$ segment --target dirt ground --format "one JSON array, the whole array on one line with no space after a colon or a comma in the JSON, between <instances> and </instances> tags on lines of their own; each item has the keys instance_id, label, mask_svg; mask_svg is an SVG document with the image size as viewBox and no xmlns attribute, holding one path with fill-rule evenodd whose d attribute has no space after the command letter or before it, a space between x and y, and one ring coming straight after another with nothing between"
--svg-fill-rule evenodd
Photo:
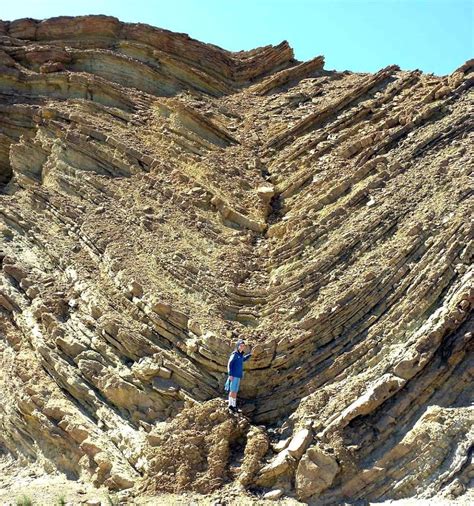
<instances>
[{"instance_id":1,"label":"dirt ground","mask_svg":"<svg viewBox=\"0 0 474 506\"><path fill-rule=\"evenodd\" d=\"M128 490L117 493L111 493L106 487L96 488L83 481L68 480L63 474L54 474L44 475L33 467L19 468L10 460L4 457L0 461L0 506L7 506L28 505L28 498L34 506L78 505L102 506L113 505L160 506L254 506L274 504L278 506L294 506L307 504L292 498L287 498L276 500L263 499L263 494L252 495L241 488L232 483L213 493L205 495L194 493L145 495L133 498ZM366 506L468 506L474 504L474 491L470 490L462 497L454 500L435 498L427 500L422 499L390 500L379 502L340 503L341 505L358 504Z\"/></svg>"},{"instance_id":2,"label":"dirt ground","mask_svg":"<svg viewBox=\"0 0 474 506\"><path fill-rule=\"evenodd\" d=\"M0 462L0 506L7 506L26 505L30 499L32 504L38 506L69 505L94 505L99 506L126 504L144 506L160 505L181 506L214 506L220 504L224 506L276 504L283 506L290 506L304 504L294 499L288 498L276 501L265 500L257 495L253 496L231 484L212 494L204 495L193 493L145 495L133 499L126 490L118 493L111 492L104 487L96 488L82 481L68 480L63 474L41 474L32 467L19 469L10 462L3 458Z\"/></svg>"}]
</instances>

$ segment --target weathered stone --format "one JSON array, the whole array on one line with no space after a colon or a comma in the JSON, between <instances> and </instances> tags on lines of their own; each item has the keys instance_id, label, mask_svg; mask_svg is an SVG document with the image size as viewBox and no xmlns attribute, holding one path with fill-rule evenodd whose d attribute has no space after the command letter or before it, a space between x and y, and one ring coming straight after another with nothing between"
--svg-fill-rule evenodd
<instances>
[{"instance_id":1,"label":"weathered stone","mask_svg":"<svg viewBox=\"0 0 474 506\"><path fill-rule=\"evenodd\" d=\"M272 446L275 452L280 452L286 448L287 448L290 443L291 439L291 437L288 437L288 438L280 440L280 441Z\"/></svg>"},{"instance_id":2,"label":"weathered stone","mask_svg":"<svg viewBox=\"0 0 474 506\"><path fill-rule=\"evenodd\" d=\"M200 324L197 321L193 320L189 320L188 323L188 329L192 332L198 336L202 336L203 335L203 331Z\"/></svg>"},{"instance_id":3,"label":"weathered stone","mask_svg":"<svg viewBox=\"0 0 474 506\"><path fill-rule=\"evenodd\" d=\"M6 294L0 293L0 306L7 310L7 311L12 312L15 310L15 305L14 303Z\"/></svg>"},{"instance_id":4,"label":"weathered stone","mask_svg":"<svg viewBox=\"0 0 474 506\"><path fill-rule=\"evenodd\" d=\"M87 506L101 506L102 503L100 499L96 498L92 498L94 499L88 499L83 503Z\"/></svg>"},{"instance_id":5,"label":"weathered stone","mask_svg":"<svg viewBox=\"0 0 474 506\"><path fill-rule=\"evenodd\" d=\"M295 477L296 479L296 490L299 498L304 500L310 497L317 497L323 491L330 487L339 470L339 465L333 457L325 453L317 447L310 447L300 461L297 468Z\"/></svg>"},{"instance_id":6,"label":"weathered stone","mask_svg":"<svg viewBox=\"0 0 474 506\"><path fill-rule=\"evenodd\" d=\"M257 193L260 198L266 203L270 202L271 198L274 196L275 192L274 188L271 186L261 186L257 188Z\"/></svg>"},{"instance_id":7,"label":"weathered stone","mask_svg":"<svg viewBox=\"0 0 474 506\"><path fill-rule=\"evenodd\" d=\"M280 489L276 489L268 492L263 495L263 499L270 500L277 500L280 498L281 498L284 493L284 491Z\"/></svg>"},{"instance_id":8,"label":"weathered stone","mask_svg":"<svg viewBox=\"0 0 474 506\"><path fill-rule=\"evenodd\" d=\"M289 444L288 449L289 454L298 460L302 456L312 439L312 430L308 428L304 428L297 432L292 438Z\"/></svg>"},{"instance_id":9,"label":"weathered stone","mask_svg":"<svg viewBox=\"0 0 474 506\"><path fill-rule=\"evenodd\" d=\"M4 263L3 267L3 271L10 276L12 276L18 283L22 281L23 279L27 277L28 273L24 268L18 265L6 264Z\"/></svg>"},{"instance_id":10,"label":"weathered stone","mask_svg":"<svg viewBox=\"0 0 474 506\"><path fill-rule=\"evenodd\" d=\"M171 377L172 373L172 371L165 367L162 366L158 368L157 374L162 378L168 379Z\"/></svg>"},{"instance_id":11,"label":"weathered stone","mask_svg":"<svg viewBox=\"0 0 474 506\"><path fill-rule=\"evenodd\" d=\"M143 357L139 362L134 364L132 368L133 374L139 379L147 381L160 374L161 364L149 357Z\"/></svg>"},{"instance_id":12,"label":"weathered stone","mask_svg":"<svg viewBox=\"0 0 474 506\"><path fill-rule=\"evenodd\" d=\"M281 477L290 473L294 466L295 460L289 453L287 449L286 449L281 452L268 464L261 469L259 474L256 479L256 483L262 486L267 487L271 486Z\"/></svg>"},{"instance_id":13,"label":"weathered stone","mask_svg":"<svg viewBox=\"0 0 474 506\"><path fill-rule=\"evenodd\" d=\"M128 286L128 289L130 293L133 297L142 297L143 295L143 289L141 285L136 281L132 281Z\"/></svg>"}]
</instances>

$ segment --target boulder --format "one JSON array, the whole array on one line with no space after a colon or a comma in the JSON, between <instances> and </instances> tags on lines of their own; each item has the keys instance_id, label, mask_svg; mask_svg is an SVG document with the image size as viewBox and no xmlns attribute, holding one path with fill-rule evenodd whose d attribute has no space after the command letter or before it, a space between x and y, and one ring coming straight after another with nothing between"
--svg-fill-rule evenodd
<instances>
[{"instance_id":1,"label":"boulder","mask_svg":"<svg viewBox=\"0 0 474 506\"><path fill-rule=\"evenodd\" d=\"M321 449L315 446L308 449L300 461L296 471L296 491L299 499L305 500L310 497L317 497L321 492L330 487L339 470L339 466L335 458L321 450Z\"/></svg>"}]
</instances>

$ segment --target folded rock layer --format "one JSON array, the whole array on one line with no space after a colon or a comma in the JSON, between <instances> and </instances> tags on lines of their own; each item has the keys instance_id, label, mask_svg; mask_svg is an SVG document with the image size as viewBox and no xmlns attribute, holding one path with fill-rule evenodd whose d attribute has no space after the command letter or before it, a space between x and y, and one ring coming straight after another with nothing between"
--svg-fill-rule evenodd
<instances>
[{"instance_id":1,"label":"folded rock layer","mask_svg":"<svg viewBox=\"0 0 474 506\"><path fill-rule=\"evenodd\" d=\"M298 63L287 43L234 53L164 30L102 16L0 22L0 388L0 458L14 458L22 465L37 465L116 490L153 493L192 490L207 493L232 480L251 490L279 489L302 500L328 504L357 499L379 500L468 494L473 478L473 370L472 307L474 300L472 257L472 107L473 59L448 76L439 77L389 66L374 74L324 70L324 57ZM226 414L223 388L228 357L238 337L254 347L240 390L245 416Z\"/></svg>"}]
</instances>

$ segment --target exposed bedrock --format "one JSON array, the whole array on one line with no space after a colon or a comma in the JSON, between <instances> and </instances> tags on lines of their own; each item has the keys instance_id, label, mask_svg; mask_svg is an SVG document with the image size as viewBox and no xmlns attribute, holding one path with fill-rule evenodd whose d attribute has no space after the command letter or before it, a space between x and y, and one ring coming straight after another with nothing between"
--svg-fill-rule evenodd
<instances>
[{"instance_id":1,"label":"exposed bedrock","mask_svg":"<svg viewBox=\"0 0 474 506\"><path fill-rule=\"evenodd\" d=\"M105 16L0 22L0 392L0 458L7 453L23 464L32 463L117 490L152 493L194 491L208 493L232 480L251 490L279 490L311 503L334 504L340 501L472 496L473 358L472 180L472 59L449 76L434 76L390 66L372 75L324 70L324 57L297 63L287 42L237 54L147 25L126 24ZM245 416L229 416L224 399L227 359L238 336L254 347L239 392Z\"/></svg>"}]
</instances>

